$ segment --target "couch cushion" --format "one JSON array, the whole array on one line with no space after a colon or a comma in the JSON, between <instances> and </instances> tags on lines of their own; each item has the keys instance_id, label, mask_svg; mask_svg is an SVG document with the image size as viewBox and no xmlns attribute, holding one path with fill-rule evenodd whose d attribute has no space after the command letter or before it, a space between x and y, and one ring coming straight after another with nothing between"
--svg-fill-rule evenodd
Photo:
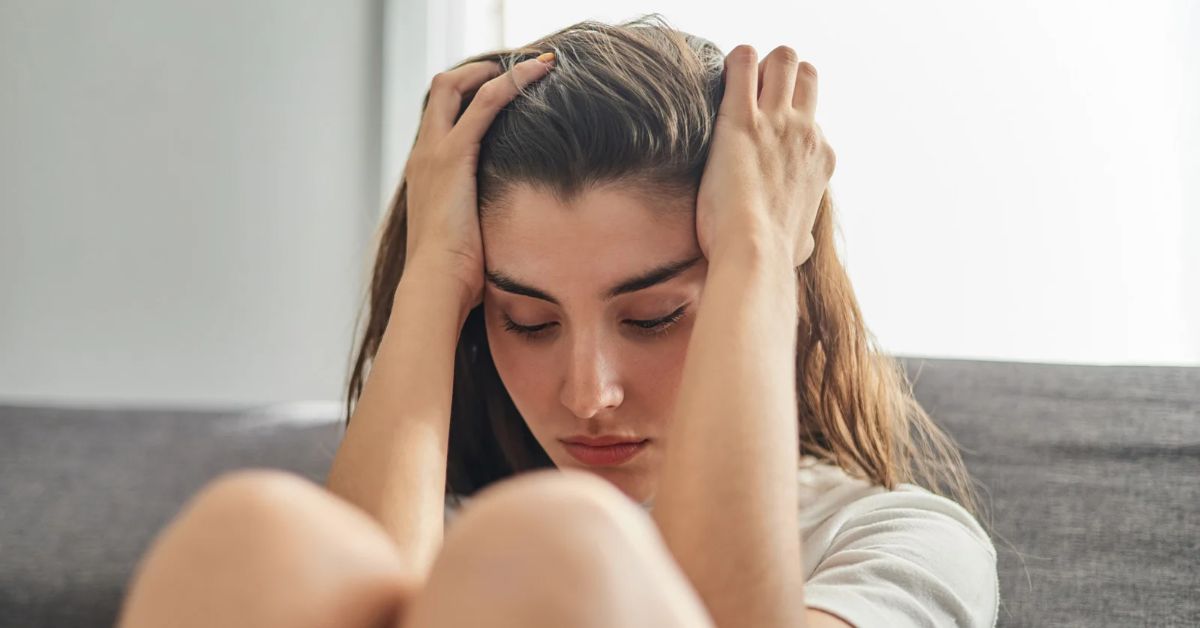
<instances>
[{"instance_id":1,"label":"couch cushion","mask_svg":"<svg viewBox=\"0 0 1200 628\"><path fill-rule=\"evenodd\" d=\"M203 484L226 470L254 466L285 468L322 483L340 437L340 427L329 416L322 422L269 415L254 411L194 412L171 410L100 410L0 407L0 626L45 627L112 627L134 566L156 534Z\"/></svg>"},{"instance_id":2,"label":"couch cushion","mask_svg":"<svg viewBox=\"0 0 1200 628\"><path fill-rule=\"evenodd\" d=\"M904 357L921 404L967 449L963 454L990 511L999 556L1002 599L999 625L1200 625L1200 602L1194 597L1200 551L1200 368L1046 365ZM321 483L342 435L336 411L308 416L257 410L216 411L56 409L0 406L0 626L111 626L133 568L157 533L200 486L227 469L263 466L287 469Z\"/></svg>"},{"instance_id":3,"label":"couch cushion","mask_svg":"<svg viewBox=\"0 0 1200 628\"><path fill-rule=\"evenodd\" d=\"M981 500L991 511L1000 566L1002 601L999 624L1017 626L1048 625L1200 625L1200 482L1200 367L1086 366L906 358L904 362L921 405L960 442L969 470L980 484Z\"/></svg>"}]
</instances>

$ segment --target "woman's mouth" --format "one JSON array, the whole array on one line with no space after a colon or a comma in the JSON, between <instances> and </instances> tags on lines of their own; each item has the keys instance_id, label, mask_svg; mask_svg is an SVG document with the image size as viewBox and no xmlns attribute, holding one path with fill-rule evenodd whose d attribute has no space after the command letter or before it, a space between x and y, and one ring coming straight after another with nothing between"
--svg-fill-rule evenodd
<instances>
[{"instance_id":1,"label":"woman's mouth","mask_svg":"<svg viewBox=\"0 0 1200 628\"><path fill-rule=\"evenodd\" d=\"M594 466L613 466L626 463L648 446L649 438L638 442L629 442L603 446L592 446L564 441L563 443L568 453L581 462Z\"/></svg>"}]
</instances>

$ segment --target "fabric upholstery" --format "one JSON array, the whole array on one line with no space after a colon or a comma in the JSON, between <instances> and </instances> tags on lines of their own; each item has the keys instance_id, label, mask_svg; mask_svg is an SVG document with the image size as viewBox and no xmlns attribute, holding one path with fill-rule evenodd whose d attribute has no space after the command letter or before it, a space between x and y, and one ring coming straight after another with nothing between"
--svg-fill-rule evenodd
<instances>
[{"instance_id":1,"label":"fabric upholstery","mask_svg":"<svg viewBox=\"0 0 1200 628\"><path fill-rule=\"evenodd\" d=\"M988 511L1000 562L1002 626L1200 625L1200 378L1200 368L1051 365L903 357L917 396L929 413L959 441ZM256 409L219 410L52 408L0 406L0 627L111 626L135 564L153 538L194 492L223 471L248 467L281 467L322 483L342 434L338 417L298 420Z\"/></svg>"}]
</instances>

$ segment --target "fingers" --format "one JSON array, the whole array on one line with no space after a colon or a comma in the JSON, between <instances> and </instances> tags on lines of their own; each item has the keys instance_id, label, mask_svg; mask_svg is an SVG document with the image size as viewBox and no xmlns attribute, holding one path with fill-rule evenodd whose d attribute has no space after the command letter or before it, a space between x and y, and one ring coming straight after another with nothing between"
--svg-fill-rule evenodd
<instances>
[{"instance_id":1,"label":"fingers","mask_svg":"<svg viewBox=\"0 0 1200 628\"><path fill-rule=\"evenodd\" d=\"M720 115L748 115L753 112L757 102L758 86L758 64L757 53L753 47L744 44L735 47L725 58L725 89L719 111Z\"/></svg>"},{"instance_id":2,"label":"fingers","mask_svg":"<svg viewBox=\"0 0 1200 628\"><path fill-rule=\"evenodd\" d=\"M753 112L756 108L766 111L777 111L789 107L803 111L814 121L817 97L817 76L815 66L805 61L800 61L797 52L789 46L777 46L759 64L756 49L744 44L735 47L725 58L726 85L720 111L725 115Z\"/></svg>"},{"instance_id":3,"label":"fingers","mask_svg":"<svg viewBox=\"0 0 1200 628\"><path fill-rule=\"evenodd\" d=\"M807 113L810 119L815 119L815 112L818 90L817 73L815 67L807 62L800 62L798 70L794 92L792 98L792 106Z\"/></svg>"},{"instance_id":4,"label":"fingers","mask_svg":"<svg viewBox=\"0 0 1200 628\"><path fill-rule=\"evenodd\" d=\"M477 88L486 81L500 74L500 65L493 61L480 61L463 65L435 75L432 81L426 107L419 126L418 137L441 139L450 131L460 110L463 95Z\"/></svg>"},{"instance_id":5,"label":"fingers","mask_svg":"<svg viewBox=\"0 0 1200 628\"><path fill-rule=\"evenodd\" d=\"M793 97L798 70L799 56L793 48L786 46L779 46L774 49L763 59L760 70L762 77L762 85L758 101L759 108L766 111L779 111L792 107Z\"/></svg>"},{"instance_id":6,"label":"fingers","mask_svg":"<svg viewBox=\"0 0 1200 628\"><path fill-rule=\"evenodd\" d=\"M525 86L545 76L551 70L553 56L548 53L536 59L528 59L516 64L507 72L484 83L476 93L470 105L447 135L447 140L462 143L478 143L501 109L515 98ZM547 61L539 60L547 56Z\"/></svg>"},{"instance_id":7,"label":"fingers","mask_svg":"<svg viewBox=\"0 0 1200 628\"><path fill-rule=\"evenodd\" d=\"M761 97L763 89L765 76L764 69L765 71L765 59L759 63L757 73L757 82L756 99Z\"/></svg>"}]
</instances>

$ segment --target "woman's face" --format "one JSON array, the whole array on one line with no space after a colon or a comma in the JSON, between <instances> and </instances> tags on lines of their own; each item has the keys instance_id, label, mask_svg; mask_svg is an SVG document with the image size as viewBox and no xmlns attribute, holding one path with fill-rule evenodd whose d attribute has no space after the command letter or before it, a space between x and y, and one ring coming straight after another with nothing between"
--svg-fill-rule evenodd
<instances>
[{"instance_id":1,"label":"woman's face","mask_svg":"<svg viewBox=\"0 0 1200 628\"><path fill-rule=\"evenodd\" d=\"M589 189L570 205L562 205L552 195L521 184L508 195L504 210L492 215L481 225L487 280L483 300L489 345L499 376L534 436L557 466L588 470L609 480L635 501L649 504L654 495L688 343L708 267L696 240L693 199L684 199L671 208L619 185ZM633 458L616 465L593 465L575 458L562 440L579 435L598 437L611 435L649 440ZM529 336L511 330L512 325L538 329ZM653 273L673 265L677 273ZM654 327L655 320L677 318Z\"/></svg>"}]
</instances>

